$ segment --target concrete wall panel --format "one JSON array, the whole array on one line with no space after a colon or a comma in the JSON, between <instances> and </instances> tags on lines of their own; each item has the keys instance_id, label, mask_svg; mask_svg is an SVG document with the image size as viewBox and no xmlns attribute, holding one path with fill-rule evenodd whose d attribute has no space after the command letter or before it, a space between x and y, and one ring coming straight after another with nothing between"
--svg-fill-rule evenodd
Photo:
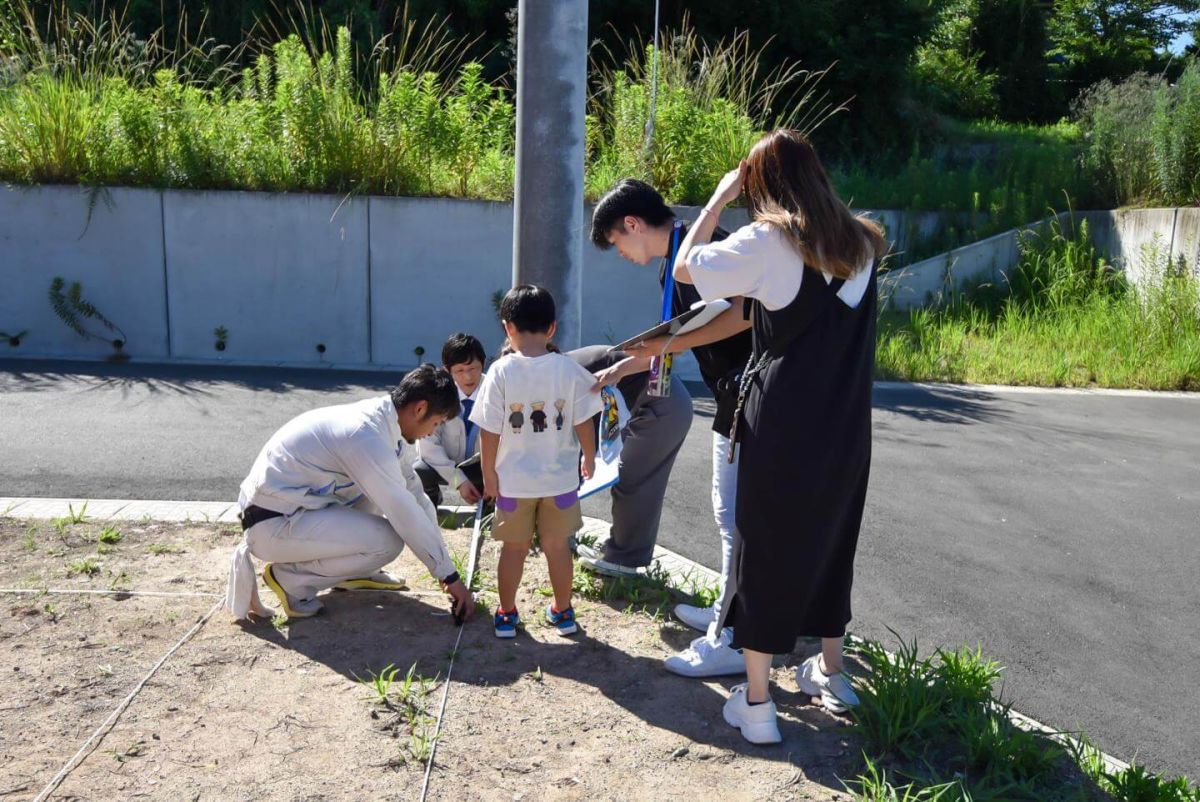
<instances>
[{"instance_id":1,"label":"concrete wall panel","mask_svg":"<svg viewBox=\"0 0 1200 802\"><path fill-rule=\"evenodd\" d=\"M490 356L497 355L504 338L493 304L493 295L511 287L513 220L511 204L441 199L371 198L371 287L373 360L376 364L410 366L423 360L439 364L441 345L448 336L460 330L479 336ZM417 348L425 349L423 356L416 355Z\"/></svg>"},{"instance_id":2,"label":"concrete wall panel","mask_svg":"<svg viewBox=\"0 0 1200 802\"><path fill-rule=\"evenodd\" d=\"M165 191L164 213L173 353L175 357L260 362L364 364L368 362L367 201L327 195ZM217 351L214 330L221 325L228 330L227 350Z\"/></svg>"},{"instance_id":3,"label":"concrete wall panel","mask_svg":"<svg viewBox=\"0 0 1200 802\"><path fill-rule=\"evenodd\" d=\"M12 335L27 331L16 348L0 341L0 356L31 356L102 358L116 353L108 341L84 340L56 317L47 296L53 278L60 275L66 283L80 282L83 296L126 334L125 353L138 358L162 359L168 356L160 198L158 191L113 188L93 191L76 187L28 187L0 187L0 278L5 290L0 295L0 330ZM110 339L120 336L106 331L94 320L84 321L85 327Z\"/></svg>"}]
</instances>

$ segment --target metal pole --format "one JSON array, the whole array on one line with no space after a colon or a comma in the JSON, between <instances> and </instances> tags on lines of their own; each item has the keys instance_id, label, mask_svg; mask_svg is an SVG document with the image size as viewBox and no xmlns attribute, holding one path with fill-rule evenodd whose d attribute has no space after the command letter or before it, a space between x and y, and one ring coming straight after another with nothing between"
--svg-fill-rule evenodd
<instances>
[{"instance_id":1,"label":"metal pole","mask_svg":"<svg viewBox=\"0 0 1200 802\"><path fill-rule=\"evenodd\" d=\"M539 284L553 293L558 309L558 331L554 340L564 351L580 346L584 212L583 208L588 0L520 0L518 12L516 162L514 217L513 283Z\"/></svg>"}]
</instances>

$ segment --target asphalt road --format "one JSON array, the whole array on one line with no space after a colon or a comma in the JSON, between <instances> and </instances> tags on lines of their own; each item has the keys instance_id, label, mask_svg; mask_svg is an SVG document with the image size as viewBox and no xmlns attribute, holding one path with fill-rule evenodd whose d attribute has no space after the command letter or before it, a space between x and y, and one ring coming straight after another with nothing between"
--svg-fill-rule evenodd
<instances>
[{"instance_id":1,"label":"asphalt road","mask_svg":"<svg viewBox=\"0 0 1200 802\"><path fill-rule=\"evenodd\" d=\"M854 632L889 641L889 627L926 647L979 643L1006 666L1004 694L1022 712L1060 729L1087 732L1104 750L1162 771L1200 778L1200 408L1200 398L995 392L971 388L903 386L876 387L872 481L857 565ZM303 410L383 392L395 375L175 366L0 362L0 496L231 500L262 442L280 425ZM698 398L696 420L672 476L659 543L710 566L719 567L718 541L709 502L711 402ZM587 513L607 518L606 503L589 499Z\"/></svg>"}]
</instances>

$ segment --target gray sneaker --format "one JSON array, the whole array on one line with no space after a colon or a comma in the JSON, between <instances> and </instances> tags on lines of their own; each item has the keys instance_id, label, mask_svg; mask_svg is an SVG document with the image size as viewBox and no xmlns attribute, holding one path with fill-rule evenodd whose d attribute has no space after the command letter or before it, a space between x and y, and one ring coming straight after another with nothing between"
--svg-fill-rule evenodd
<instances>
[{"instance_id":1,"label":"gray sneaker","mask_svg":"<svg viewBox=\"0 0 1200 802\"><path fill-rule=\"evenodd\" d=\"M604 559L602 551L595 547L584 544L578 544L576 552L581 566L594 573L614 577L629 577L638 576L644 573L644 569L617 564Z\"/></svg>"},{"instance_id":2,"label":"gray sneaker","mask_svg":"<svg viewBox=\"0 0 1200 802\"><path fill-rule=\"evenodd\" d=\"M820 667L821 654L816 654L804 661L796 670L796 680L802 692L813 697L820 696L824 708L834 713L844 713L859 704L859 700L851 685L849 677L844 671L827 676Z\"/></svg>"}]
</instances>

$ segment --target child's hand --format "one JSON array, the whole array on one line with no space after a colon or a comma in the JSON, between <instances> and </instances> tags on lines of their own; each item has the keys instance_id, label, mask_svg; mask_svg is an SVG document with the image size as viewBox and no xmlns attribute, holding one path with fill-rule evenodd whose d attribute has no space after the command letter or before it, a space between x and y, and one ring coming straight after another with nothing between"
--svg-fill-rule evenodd
<instances>
[{"instance_id":1,"label":"child's hand","mask_svg":"<svg viewBox=\"0 0 1200 802\"><path fill-rule=\"evenodd\" d=\"M599 371L594 374L595 382L591 388L591 392L598 393L602 388L616 384L624 377L621 367L621 363L614 365Z\"/></svg>"},{"instance_id":2,"label":"child's hand","mask_svg":"<svg viewBox=\"0 0 1200 802\"><path fill-rule=\"evenodd\" d=\"M495 471L484 473L484 498L495 500L499 497L499 482L498 475Z\"/></svg>"},{"instance_id":3,"label":"child's hand","mask_svg":"<svg viewBox=\"0 0 1200 802\"><path fill-rule=\"evenodd\" d=\"M593 476L595 469L595 458L594 454L584 454L581 458L581 471L582 475L585 479L589 479Z\"/></svg>"}]
</instances>

